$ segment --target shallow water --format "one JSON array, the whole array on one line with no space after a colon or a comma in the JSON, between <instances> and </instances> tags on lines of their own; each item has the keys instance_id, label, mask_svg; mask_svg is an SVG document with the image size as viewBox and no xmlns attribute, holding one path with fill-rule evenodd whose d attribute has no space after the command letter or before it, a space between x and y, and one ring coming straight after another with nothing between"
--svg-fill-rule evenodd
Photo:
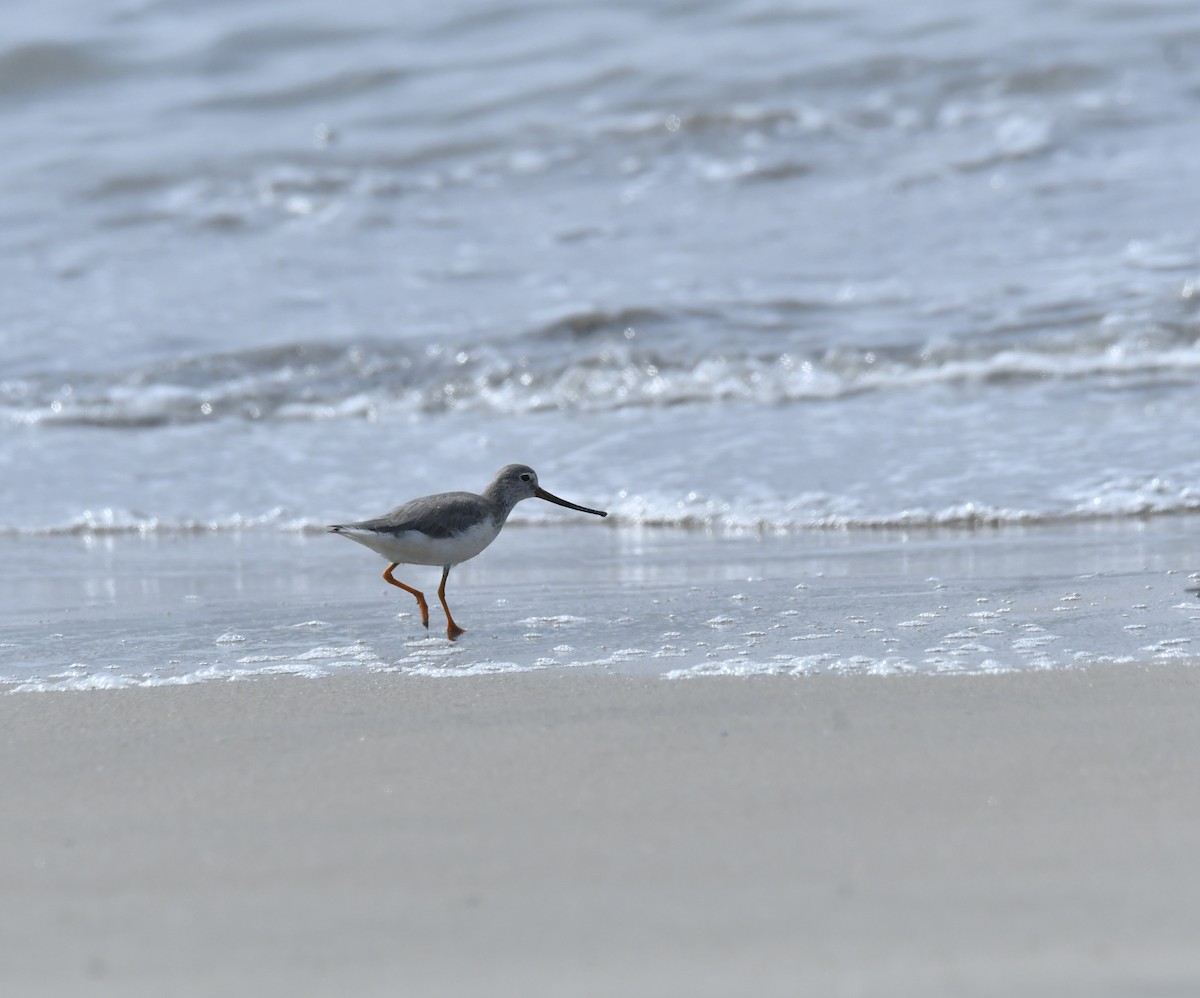
<instances>
[{"instance_id":1,"label":"shallow water","mask_svg":"<svg viewBox=\"0 0 1200 998\"><path fill-rule=\"evenodd\" d=\"M414 600L381 581L382 560L336 537L256 531L194 536L0 538L0 552L14 569L0 580L0 691L88 690L183 684L281 674L314 678L362 670L449 678L518 671L576 668L679 679L715 675L850 673L989 673L1119 662L1137 666L1196 658L1192 643L1200 611L1180 550L1194 548L1196 529L1188 517L1139 523L1104 522L992 530L806 532L783 537L625 528L509 528L485 555L452 571L447 597L466 635L451 644L434 593L440 570L417 567L396 570L399 578L426 591L431 601L430 631L422 629Z\"/></svg>"}]
</instances>

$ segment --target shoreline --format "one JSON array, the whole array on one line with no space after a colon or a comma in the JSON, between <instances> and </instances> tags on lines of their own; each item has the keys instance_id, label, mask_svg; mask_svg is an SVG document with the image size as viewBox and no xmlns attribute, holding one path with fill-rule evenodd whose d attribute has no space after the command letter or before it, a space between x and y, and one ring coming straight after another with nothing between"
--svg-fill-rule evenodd
<instances>
[{"instance_id":1,"label":"shoreline","mask_svg":"<svg viewBox=\"0 0 1200 998\"><path fill-rule=\"evenodd\" d=\"M9 773L5 807L0 985L15 994L201 995L229 989L270 994L671 994L1106 995L1190 993L1200 981L1200 879L1194 859L1200 668L1169 663L979 676L806 676L667 682L651 677L569 670L487 676L463 684L399 674L343 675L307 683L274 678L170 688L0 699Z\"/></svg>"},{"instance_id":2,"label":"shoreline","mask_svg":"<svg viewBox=\"0 0 1200 998\"><path fill-rule=\"evenodd\" d=\"M384 560L333 539L258 532L153 538L0 539L0 557L11 567L0 580L0 692L143 687L283 673L309 677L385 671L448 678L534 670L579 669L647 675L884 673L978 674L1104 664L1189 660L1200 611L1186 554L1200 534L1199 518L1097 526L957 532L807 534L783 537L700 535L677 531L582 530L573 525L507 531L480 557L453 570L447 594L465 636L454 644L445 640L442 612L433 600L430 631L421 629L414 600L380 580ZM431 594L439 571L412 567L399 576Z\"/></svg>"}]
</instances>

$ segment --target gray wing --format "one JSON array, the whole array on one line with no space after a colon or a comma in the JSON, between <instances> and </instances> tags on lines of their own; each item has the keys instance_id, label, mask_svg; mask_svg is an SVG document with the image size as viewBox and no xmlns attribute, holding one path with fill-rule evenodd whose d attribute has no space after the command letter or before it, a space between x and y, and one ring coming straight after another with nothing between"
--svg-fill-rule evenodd
<instances>
[{"instance_id":1,"label":"gray wing","mask_svg":"<svg viewBox=\"0 0 1200 998\"><path fill-rule=\"evenodd\" d=\"M483 497L470 493L459 492L434 495L412 500L379 517L348 524L334 525L333 530L343 527L383 533L400 533L411 530L419 531L432 538L445 539L458 535L492 513Z\"/></svg>"}]
</instances>

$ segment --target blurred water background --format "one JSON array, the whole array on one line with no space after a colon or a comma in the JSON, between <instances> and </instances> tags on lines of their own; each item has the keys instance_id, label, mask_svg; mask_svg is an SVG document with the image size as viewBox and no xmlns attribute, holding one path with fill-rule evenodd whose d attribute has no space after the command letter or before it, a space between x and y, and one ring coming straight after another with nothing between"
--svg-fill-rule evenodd
<instances>
[{"instance_id":1,"label":"blurred water background","mask_svg":"<svg viewBox=\"0 0 1200 998\"><path fill-rule=\"evenodd\" d=\"M57 0L8 12L0 50L0 219L0 532L11 534L312 529L443 488L480 488L502 463L529 462L552 492L614 512L610 522L776 530L1085 520L1200 509L1200 6L1190 2L714 2L221 2ZM513 519L559 519L560 511L525 503Z\"/></svg>"}]
</instances>

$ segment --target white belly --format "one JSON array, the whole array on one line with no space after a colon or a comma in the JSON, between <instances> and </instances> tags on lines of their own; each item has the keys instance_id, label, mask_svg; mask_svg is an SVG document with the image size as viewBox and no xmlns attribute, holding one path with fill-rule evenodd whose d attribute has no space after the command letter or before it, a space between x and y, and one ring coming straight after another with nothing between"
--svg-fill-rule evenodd
<instances>
[{"instance_id":1,"label":"white belly","mask_svg":"<svg viewBox=\"0 0 1200 998\"><path fill-rule=\"evenodd\" d=\"M356 529L351 527L342 528L339 533L375 551L393 563L441 566L458 564L476 556L494 540L499 532L489 518L461 533L449 538L433 538L418 531L408 531L397 534Z\"/></svg>"}]
</instances>

